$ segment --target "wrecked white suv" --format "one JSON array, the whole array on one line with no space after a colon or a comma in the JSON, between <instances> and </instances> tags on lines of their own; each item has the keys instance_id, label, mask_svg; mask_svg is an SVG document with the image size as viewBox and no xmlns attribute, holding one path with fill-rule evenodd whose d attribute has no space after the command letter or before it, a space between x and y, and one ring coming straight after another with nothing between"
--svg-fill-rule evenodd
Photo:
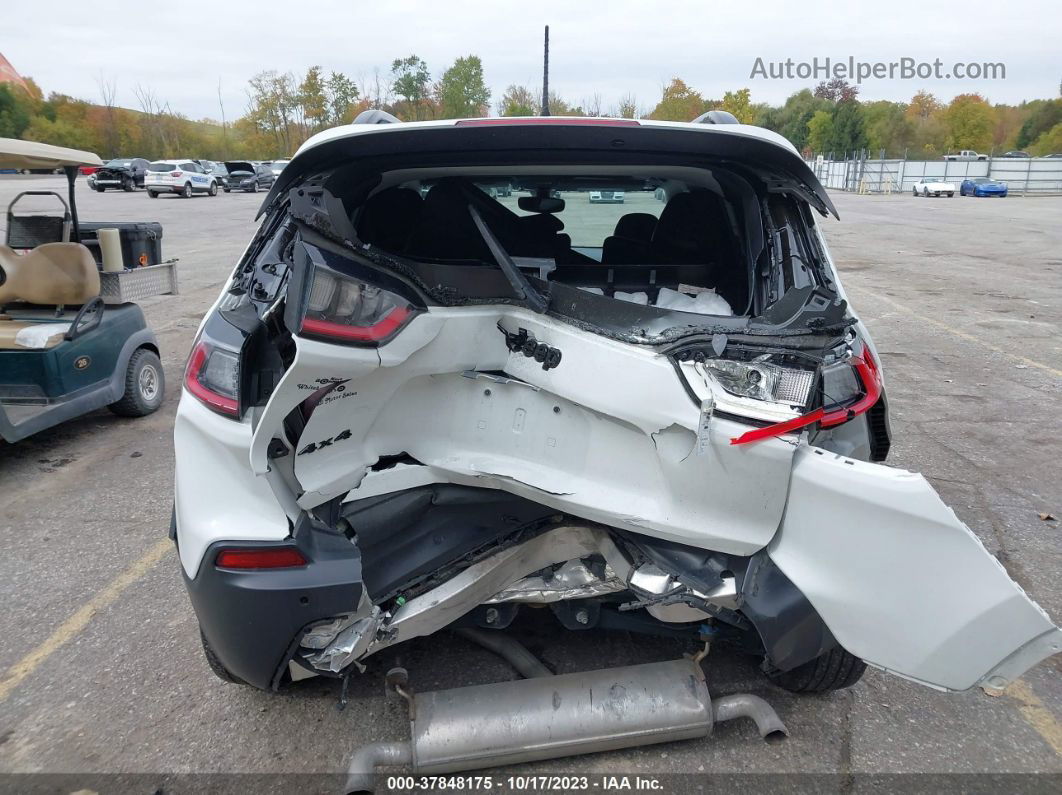
<instances>
[{"instance_id":1,"label":"wrecked white suv","mask_svg":"<svg viewBox=\"0 0 1062 795\"><path fill-rule=\"evenodd\" d=\"M882 466L891 442L883 375L873 345L840 284L816 218L835 212L830 199L793 147L777 134L749 126L556 117L349 125L317 135L300 148L262 205L263 223L200 329L188 362L176 424L175 538L209 662L220 677L268 689L308 675L345 676L394 645L453 626L503 632L526 606L549 607L560 627L617 629L733 641L761 658L765 675L791 691L822 691L853 685L868 664L937 688L1001 687L1062 647L1061 633L919 475ZM624 205L587 202L587 192L624 192Z\"/></svg>"}]
</instances>

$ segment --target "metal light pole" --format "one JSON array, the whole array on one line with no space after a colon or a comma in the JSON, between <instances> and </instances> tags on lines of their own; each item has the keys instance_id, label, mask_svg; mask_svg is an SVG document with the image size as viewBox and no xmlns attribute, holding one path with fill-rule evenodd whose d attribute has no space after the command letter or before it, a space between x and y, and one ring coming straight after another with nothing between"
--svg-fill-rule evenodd
<instances>
[{"instance_id":1,"label":"metal light pole","mask_svg":"<svg viewBox=\"0 0 1062 795\"><path fill-rule=\"evenodd\" d=\"M544 54L543 77L543 88L541 110L541 116L550 116L549 105L549 27L546 24L544 36Z\"/></svg>"}]
</instances>

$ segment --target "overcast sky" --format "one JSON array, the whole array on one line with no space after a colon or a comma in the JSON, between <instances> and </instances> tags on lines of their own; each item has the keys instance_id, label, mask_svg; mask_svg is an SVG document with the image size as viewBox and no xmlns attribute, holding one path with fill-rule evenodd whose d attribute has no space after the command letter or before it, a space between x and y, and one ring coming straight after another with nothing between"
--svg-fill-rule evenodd
<instances>
[{"instance_id":1,"label":"overcast sky","mask_svg":"<svg viewBox=\"0 0 1062 795\"><path fill-rule=\"evenodd\" d=\"M1005 80L869 80L862 85L861 99L905 100L922 87L947 100L956 94L977 91L997 103L1058 96L1062 73L1062 17L1057 0L943 3L897 1L863 7L849 2L688 2L684 0L526 1L317 0L278 3L244 0L157 2L55 0L12 3L5 8L0 50L23 76L33 77L46 93L55 91L98 101L100 76L117 84L117 104L136 108L135 86L148 86L175 110L194 118L219 118L218 82L228 119L241 115L246 107L245 83L254 73L268 69L301 73L312 64L365 79L378 67L386 74L392 59L414 53L425 59L436 78L458 55L479 54L495 101L510 83L540 86L542 25L551 25L551 84L564 98L576 103L597 93L608 107L629 91L646 110L657 102L663 85L676 75L708 97L721 97L724 91L749 86L754 101L778 102L815 79L770 80L749 77L757 58L772 61L820 59L878 61L942 59L947 71L955 61L1004 62Z\"/></svg>"}]
</instances>

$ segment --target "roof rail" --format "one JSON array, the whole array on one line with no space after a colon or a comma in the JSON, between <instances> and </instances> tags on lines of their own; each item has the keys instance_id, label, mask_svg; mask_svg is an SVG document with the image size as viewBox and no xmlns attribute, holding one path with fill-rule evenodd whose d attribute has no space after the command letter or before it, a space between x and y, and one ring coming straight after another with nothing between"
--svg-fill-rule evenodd
<instances>
[{"instance_id":1,"label":"roof rail","mask_svg":"<svg viewBox=\"0 0 1062 795\"><path fill-rule=\"evenodd\" d=\"M352 124L382 124L401 123L400 119L385 111L377 109L368 109L358 114L354 119Z\"/></svg>"},{"instance_id":2,"label":"roof rail","mask_svg":"<svg viewBox=\"0 0 1062 795\"><path fill-rule=\"evenodd\" d=\"M731 113L723 110L712 110L704 113L694 119L692 123L707 124L740 124L739 120Z\"/></svg>"}]
</instances>

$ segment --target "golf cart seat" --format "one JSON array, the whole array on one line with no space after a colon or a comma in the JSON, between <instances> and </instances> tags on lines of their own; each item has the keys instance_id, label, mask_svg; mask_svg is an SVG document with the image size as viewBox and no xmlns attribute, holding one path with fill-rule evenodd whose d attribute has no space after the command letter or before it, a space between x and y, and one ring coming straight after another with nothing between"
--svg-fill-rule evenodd
<instances>
[{"instance_id":1,"label":"golf cart seat","mask_svg":"<svg viewBox=\"0 0 1062 795\"><path fill-rule=\"evenodd\" d=\"M19 301L31 306L0 315L0 350L49 349L61 344L77 316L64 312L66 307L76 310L98 298L100 291L99 273L91 253L85 246L74 243L49 243L37 247L27 254L19 255L7 246L0 246L0 270L2 274L0 285L0 307Z\"/></svg>"}]
</instances>

